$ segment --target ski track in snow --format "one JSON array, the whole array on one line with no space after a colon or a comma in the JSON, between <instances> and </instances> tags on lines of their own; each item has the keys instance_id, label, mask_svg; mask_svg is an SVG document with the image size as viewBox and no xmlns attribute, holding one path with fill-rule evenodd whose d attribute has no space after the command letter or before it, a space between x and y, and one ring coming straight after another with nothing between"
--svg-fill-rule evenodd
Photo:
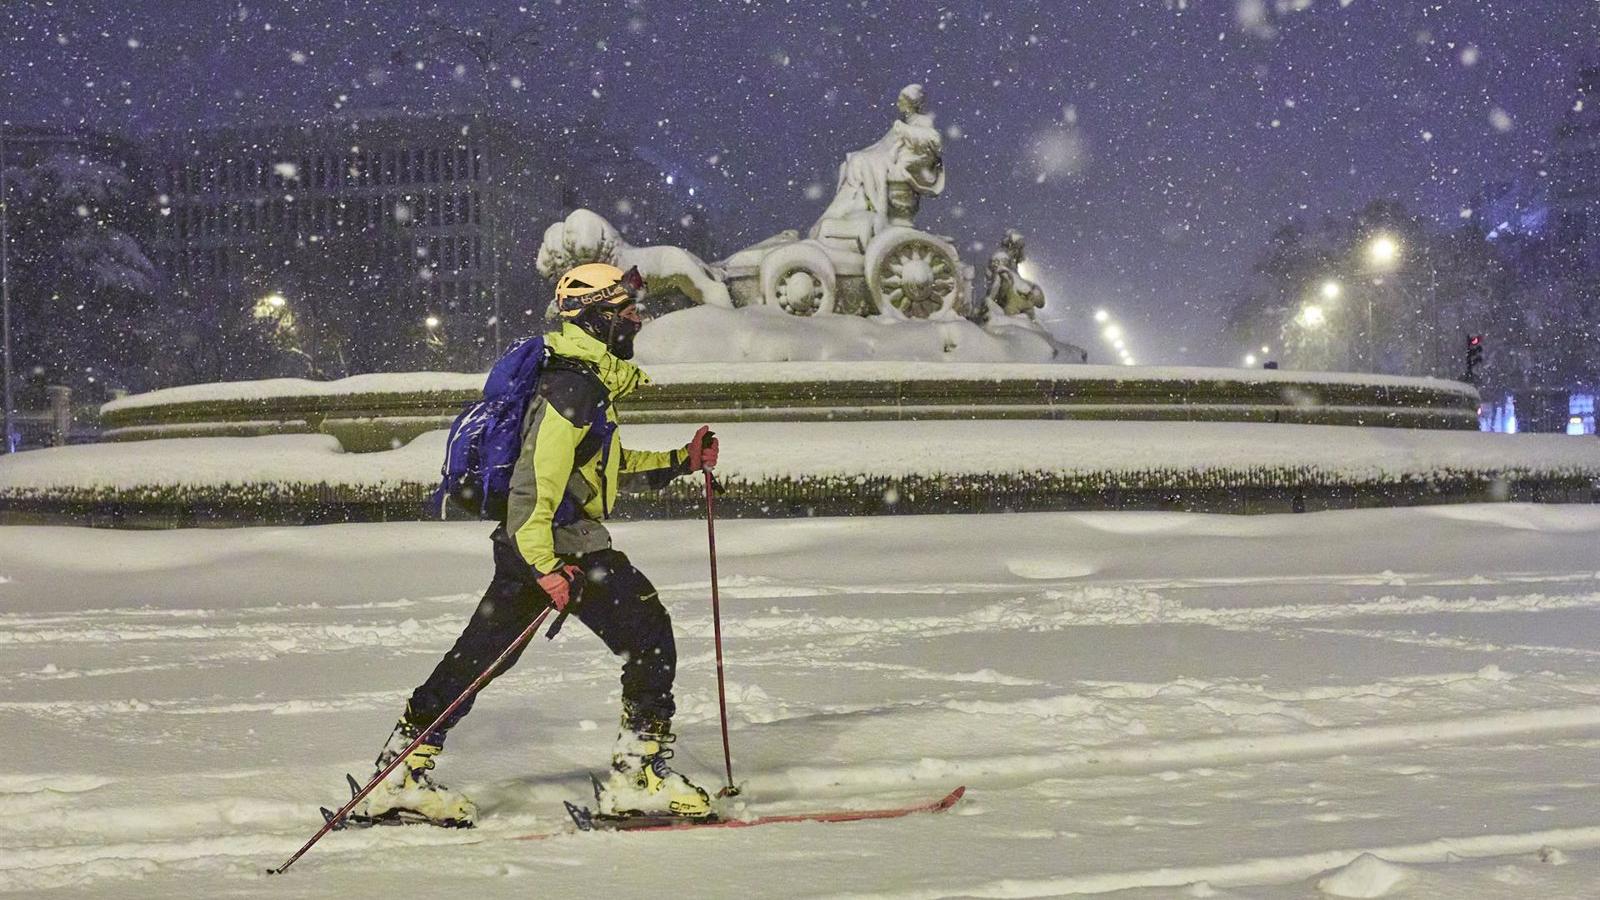
<instances>
[{"instance_id":1,"label":"ski track in snow","mask_svg":"<svg viewBox=\"0 0 1600 900\"><path fill-rule=\"evenodd\" d=\"M1274 896L1357 890L1376 896L1584 896L1600 874L1600 669L1600 578L1589 553L1600 544L1600 510L1505 508L1280 517L1282 535L1253 520L1174 515L941 517L730 524L722 588L734 770L746 789L735 815L923 801L966 782L970 795L950 814L879 823L661 835L571 835L529 845L502 839L562 828L561 800L584 797L588 770L604 765L618 695L616 662L574 622L555 643L536 638L520 665L489 688L442 758L440 776L476 795L485 817L477 830L383 829L332 834L281 881L263 877L319 825L315 807L339 801L344 771L363 774L409 691L449 645L477 601L482 565L459 571L482 535L474 524L143 534L20 528L0 530L0 558L14 560L0 584L0 732L16 738L0 781L0 891L110 897L396 894L432 882L471 896L661 891L652 873L621 860L667 854L678 874L710 896L1034 897L1127 890ZM693 522L622 525L618 541L657 581L678 628L680 767L713 784L721 767L703 556ZM1028 536L997 555L971 536L974 525ZM129 559L134 602L120 607L118 567ZM270 547L272 556L241 563L240 545ZM75 560L70 570L49 567L54 553ZM97 543L117 545L97 569Z\"/></svg>"}]
</instances>

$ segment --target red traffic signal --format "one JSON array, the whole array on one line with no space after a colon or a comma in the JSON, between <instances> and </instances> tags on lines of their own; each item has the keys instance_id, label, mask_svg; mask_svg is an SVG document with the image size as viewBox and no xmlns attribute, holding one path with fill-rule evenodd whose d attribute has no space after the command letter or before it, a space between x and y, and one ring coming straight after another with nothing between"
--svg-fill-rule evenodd
<instances>
[{"instance_id":1,"label":"red traffic signal","mask_svg":"<svg viewBox=\"0 0 1600 900\"><path fill-rule=\"evenodd\" d=\"M1476 368L1482 363L1484 335L1469 335L1466 356L1466 365L1463 380L1469 383L1476 383Z\"/></svg>"}]
</instances>

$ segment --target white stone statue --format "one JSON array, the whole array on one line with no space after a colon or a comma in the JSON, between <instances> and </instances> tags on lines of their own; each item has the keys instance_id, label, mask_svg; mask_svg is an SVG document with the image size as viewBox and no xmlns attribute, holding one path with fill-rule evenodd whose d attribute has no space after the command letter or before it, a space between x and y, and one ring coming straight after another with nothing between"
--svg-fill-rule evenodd
<instances>
[{"instance_id":1,"label":"white stone statue","mask_svg":"<svg viewBox=\"0 0 1600 900\"><path fill-rule=\"evenodd\" d=\"M683 248L668 246L635 247L623 240L619 232L603 217L587 209L576 209L563 220L547 227L537 258L536 266L541 275L552 280L573 266L591 262L606 262L625 270L636 265L646 282L648 294L676 290L698 304L732 308L733 304L723 280L723 273Z\"/></svg>"},{"instance_id":2,"label":"white stone statue","mask_svg":"<svg viewBox=\"0 0 1600 900\"><path fill-rule=\"evenodd\" d=\"M580 209L547 230L538 258L539 272L552 278L571 265L600 260L625 268L637 264L652 292L675 288L694 303L721 307L772 306L798 316L845 314L890 319L987 320L991 312L1014 319L1043 306L1043 291L1016 273L1023 256L1021 235L1010 234L990 264L989 296L981 303L972 302L972 268L961 260L951 239L916 229L914 220L923 198L940 195L945 185L941 140L921 85L911 83L898 94L895 117L883 137L868 147L847 154L839 170L836 194L805 236L788 229L710 265L677 247L631 248L601 216ZM1005 323L1012 329L1033 324L1024 320Z\"/></svg>"},{"instance_id":3,"label":"white stone statue","mask_svg":"<svg viewBox=\"0 0 1600 900\"><path fill-rule=\"evenodd\" d=\"M1035 310L1044 307L1045 300L1042 288L1021 276L1018 271L1025 258L1025 250L1023 236L1015 230L1008 230L998 249L991 256L988 263L988 284L983 303L974 316L981 322L996 312L1009 316L1026 315L1031 318Z\"/></svg>"},{"instance_id":4,"label":"white stone statue","mask_svg":"<svg viewBox=\"0 0 1600 900\"><path fill-rule=\"evenodd\" d=\"M897 103L899 117L879 141L861 150L848 153L840 168L835 197L807 235L857 253L864 253L872 238L892 226L911 226L923 195L936 196L944 189L945 175L942 163L942 139L925 107L925 97L921 85L911 84L901 91Z\"/></svg>"}]
</instances>

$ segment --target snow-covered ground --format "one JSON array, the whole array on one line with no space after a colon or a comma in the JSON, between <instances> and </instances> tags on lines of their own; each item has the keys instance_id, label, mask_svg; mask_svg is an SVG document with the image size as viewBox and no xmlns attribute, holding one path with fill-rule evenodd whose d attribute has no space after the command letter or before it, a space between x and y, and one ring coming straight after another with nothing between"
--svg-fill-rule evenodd
<instances>
[{"instance_id":1,"label":"snow-covered ground","mask_svg":"<svg viewBox=\"0 0 1600 900\"><path fill-rule=\"evenodd\" d=\"M315 806L340 800L344 772L365 774L405 695L455 636L489 573L483 525L435 523L144 533L35 528L0 528L0 889L38 897L773 896L1026 897L1130 889L1130 896L1591 896L1600 872L1600 508L1493 505L1250 517L1117 513L724 522L720 534L735 771L749 799L736 815L929 799L963 782L971 793L952 813L891 821L655 835L572 835L531 843L506 838L562 827L561 800L586 794L585 772L605 765L615 714L617 665L579 625L532 648L453 735L439 774L475 794L486 812L478 830L385 829L332 834L284 877L264 876L319 824ZM663 589L681 644L679 764L714 785L721 766L702 527L695 522L621 524L617 541Z\"/></svg>"}]
</instances>

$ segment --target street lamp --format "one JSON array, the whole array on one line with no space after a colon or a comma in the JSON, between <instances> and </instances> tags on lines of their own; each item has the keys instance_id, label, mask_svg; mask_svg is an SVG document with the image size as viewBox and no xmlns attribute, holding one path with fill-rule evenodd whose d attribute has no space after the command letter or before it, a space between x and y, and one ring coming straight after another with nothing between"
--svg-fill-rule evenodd
<instances>
[{"instance_id":1,"label":"street lamp","mask_svg":"<svg viewBox=\"0 0 1600 900\"><path fill-rule=\"evenodd\" d=\"M1301 309L1298 319L1303 327L1314 329L1320 327L1326 320L1324 311L1320 305L1308 304Z\"/></svg>"},{"instance_id":2,"label":"street lamp","mask_svg":"<svg viewBox=\"0 0 1600 900\"><path fill-rule=\"evenodd\" d=\"M1121 327L1115 324L1110 324L1103 331L1104 338L1109 341L1117 341L1123 334Z\"/></svg>"},{"instance_id":3,"label":"street lamp","mask_svg":"<svg viewBox=\"0 0 1600 900\"><path fill-rule=\"evenodd\" d=\"M1104 309L1098 309L1093 315L1094 321L1100 324L1104 324L1109 321L1110 316L1108 311Z\"/></svg>"},{"instance_id":4,"label":"street lamp","mask_svg":"<svg viewBox=\"0 0 1600 900\"><path fill-rule=\"evenodd\" d=\"M1323 298L1327 300L1333 300L1338 298L1342 291L1342 286L1337 280L1329 279L1322 283L1320 287L1320 293Z\"/></svg>"},{"instance_id":5,"label":"street lamp","mask_svg":"<svg viewBox=\"0 0 1600 900\"><path fill-rule=\"evenodd\" d=\"M287 299L280 293L274 292L262 297L255 305L253 312L254 317L258 319L276 319L280 320L287 314Z\"/></svg>"},{"instance_id":6,"label":"street lamp","mask_svg":"<svg viewBox=\"0 0 1600 900\"><path fill-rule=\"evenodd\" d=\"M434 315L428 315L424 321L425 327L431 331L438 328L441 323L439 318Z\"/></svg>"},{"instance_id":7,"label":"street lamp","mask_svg":"<svg viewBox=\"0 0 1600 900\"><path fill-rule=\"evenodd\" d=\"M0 124L0 332L3 343L3 390L0 394L0 431L0 451L8 454L16 451L18 442L14 426L12 370L12 351L8 260L9 254L8 190L4 175L6 158L4 128Z\"/></svg>"},{"instance_id":8,"label":"street lamp","mask_svg":"<svg viewBox=\"0 0 1600 900\"><path fill-rule=\"evenodd\" d=\"M1244 365L1247 367L1253 367L1257 362L1257 357L1253 354L1247 354L1244 358Z\"/></svg>"},{"instance_id":9,"label":"street lamp","mask_svg":"<svg viewBox=\"0 0 1600 900\"><path fill-rule=\"evenodd\" d=\"M1399 257L1400 249L1398 241L1392 236L1385 234L1379 234L1372 239L1367 246L1367 255L1369 260L1375 267L1386 268L1393 265Z\"/></svg>"},{"instance_id":10,"label":"street lamp","mask_svg":"<svg viewBox=\"0 0 1600 900\"><path fill-rule=\"evenodd\" d=\"M1400 246L1396 238L1386 233L1378 233L1366 245L1366 255L1369 265L1368 273L1379 274L1392 269L1398 264L1400 253ZM1366 296L1366 323L1368 350L1367 364L1372 371L1377 371L1375 323L1373 291L1369 289L1364 292ZM1382 278L1374 278L1374 284L1382 284Z\"/></svg>"}]
</instances>

